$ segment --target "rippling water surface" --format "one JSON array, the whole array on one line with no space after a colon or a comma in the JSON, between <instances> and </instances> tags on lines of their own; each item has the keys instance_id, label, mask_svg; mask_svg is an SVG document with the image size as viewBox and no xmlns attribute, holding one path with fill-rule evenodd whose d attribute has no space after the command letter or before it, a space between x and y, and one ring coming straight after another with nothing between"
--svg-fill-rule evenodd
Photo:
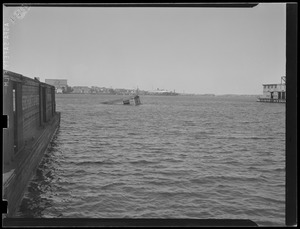
<instances>
[{"instance_id":1,"label":"rippling water surface","mask_svg":"<svg viewBox=\"0 0 300 229\"><path fill-rule=\"evenodd\" d=\"M147 96L141 96L142 106L106 105L100 103L116 96L86 95L56 95L57 111L61 111L61 124L25 194L18 213L19 217L47 217L146 218L185 218L250 219L260 225L284 225L285 209L285 104L257 103L253 97Z\"/></svg>"}]
</instances>

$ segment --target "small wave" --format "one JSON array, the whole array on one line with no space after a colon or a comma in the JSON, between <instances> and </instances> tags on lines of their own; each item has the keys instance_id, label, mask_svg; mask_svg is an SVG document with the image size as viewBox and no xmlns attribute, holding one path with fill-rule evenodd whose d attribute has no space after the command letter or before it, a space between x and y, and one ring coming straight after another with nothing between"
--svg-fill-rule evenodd
<instances>
[{"instance_id":1,"label":"small wave","mask_svg":"<svg viewBox=\"0 0 300 229\"><path fill-rule=\"evenodd\" d=\"M189 172L186 170L182 170L183 169L179 170L175 170L163 171L152 172L155 173L163 175L172 177L173 176L178 176L187 175Z\"/></svg>"},{"instance_id":2,"label":"small wave","mask_svg":"<svg viewBox=\"0 0 300 229\"><path fill-rule=\"evenodd\" d=\"M268 174L269 173L280 172L284 172L286 171L285 167L277 168L272 167L270 166L260 167L256 167L250 166L249 168L250 170L254 170L259 171L259 172ZM263 161L265 162L266 161L271 161L273 160L268 160L264 159Z\"/></svg>"},{"instance_id":3,"label":"small wave","mask_svg":"<svg viewBox=\"0 0 300 229\"><path fill-rule=\"evenodd\" d=\"M183 126L196 126L196 124L192 121L184 121L183 124Z\"/></svg>"},{"instance_id":4,"label":"small wave","mask_svg":"<svg viewBox=\"0 0 300 229\"><path fill-rule=\"evenodd\" d=\"M240 181L245 182L254 181L258 181L260 179L259 176L255 177L237 176L226 176L223 175L219 176L204 176L201 178L191 179L190 181L194 183L201 184L209 182L226 181Z\"/></svg>"},{"instance_id":5,"label":"small wave","mask_svg":"<svg viewBox=\"0 0 300 229\"><path fill-rule=\"evenodd\" d=\"M213 137L219 139L225 139L232 140L236 139L240 140L242 139L259 140L263 140L274 139L274 137L260 136L251 136L236 134L237 135L232 134L234 135L212 135L209 137Z\"/></svg>"},{"instance_id":6,"label":"small wave","mask_svg":"<svg viewBox=\"0 0 300 229\"><path fill-rule=\"evenodd\" d=\"M271 203L280 204L284 205L285 204L285 200L283 200L285 199L281 200L277 198L266 197L264 196L258 195L254 195L250 198L254 199L252 198L257 198L257 199L262 201L264 203Z\"/></svg>"},{"instance_id":7,"label":"small wave","mask_svg":"<svg viewBox=\"0 0 300 229\"><path fill-rule=\"evenodd\" d=\"M110 160L107 160L103 161L86 161L76 162L72 162L79 166L84 165L92 165L96 164L99 165L104 164L102 165L107 164L119 164L119 162L114 161Z\"/></svg>"},{"instance_id":8,"label":"small wave","mask_svg":"<svg viewBox=\"0 0 300 229\"><path fill-rule=\"evenodd\" d=\"M148 184L155 185L159 186L164 185L167 183L169 184L171 182L166 182L162 180L158 179L153 180L147 181Z\"/></svg>"},{"instance_id":9,"label":"small wave","mask_svg":"<svg viewBox=\"0 0 300 229\"><path fill-rule=\"evenodd\" d=\"M136 161L131 161L128 163L133 164L156 164L160 162L155 161L140 160L138 160Z\"/></svg>"},{"instance_id":10,"label":"small wave","mask_svg":"<svg viewBox=\"0 0 300 229\"><path fill-rule=\"evenodd\" d=\"M273 170L275 171L278 172L285 172L286 171L285 167L281 168L277 168Z\"/></svg>"},{"instance_id":11,"label":"small wave","mask_svg":"<svg viewBox=\"0 0 300 229\"><path fill-rule=\"evenodd\" d=\"M125 185L125 183L121 182L117 182L115 183L111 183L101 186L101 189L108 189L116 186Z\"/></svg>"},{"instance_id":12,"label":"small wave","mask_svg":"<svg viewBox=\"0 0 300 229\"><path fill-rule=\"evenodd\" d=\"M132 136L139 135L139 133L138 133L128 133L128 135L134 135Z\"/></svg>"},{"instance_id":13,"label":"small wave","mask_svg":"<svg viewBox=\"0 0 300 229\"><path fill-rule=\"evenodd\" d=\"M265 140L270 139L274 139L274 137L270 137L260 136L250 136L248 137L243 137L246 139L251 139L255 140L262 139L267 139Z\"/></svg>"},{"instance_id":14,"label":"small wave","mask_svg":"<svg viewBox=\"0 0 300 229\"><path fill-rule=\"evenodd\" d=\"M176 191L172 190L174 191L156 191L152 192L153 195L158 196L163 196L164 198L169 197L173 197L178 196L182 197L186 196L184 197L189 197L190 199L191 195L195 195L194 193L188 192L178 191L180 190Z\"/></svg>"},{"instance_id":15,"label":"small wave","mask_svg":"<svg viewBox=\"0 0 300 229\"><path fill-rule=\"evenodd\" d=\"M165 149L161 147L149 147L147 148L151 151L158 152L160 152Z\"/></svg>"},{"instance_id":16,"label":"small wave","mask_svg":"<svg viewBox=\"0 0 300 229\"><path fill-rule=\"evenodd\" d=\"M76 174L86 174L86 170L80 170L82 169L75 171Z\"/></svg>"},{"instance_id":17,"label":"small wave","mask_svg":"<svg viewBox=\"0 0 300 229\"><path fill-rule=\"evenodd\" d=\"M195 135L194 138L197 139L205 139L209 138L209 136L207 135L202 134L204 135Z\"/></svg>"}]
</instances>

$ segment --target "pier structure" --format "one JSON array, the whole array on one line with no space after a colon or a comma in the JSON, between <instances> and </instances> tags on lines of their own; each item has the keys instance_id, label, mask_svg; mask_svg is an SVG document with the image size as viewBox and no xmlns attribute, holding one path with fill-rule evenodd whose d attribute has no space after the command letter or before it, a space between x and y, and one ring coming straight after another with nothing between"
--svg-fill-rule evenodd
<instances>
[{"instance_id":1,"label":"pier structure","mask_svg":"<svg viewBox=\"0 0 300 229\"><path fill-rule=\"evenodd\" d=\"M8 201L7 217L14 216L15 212L20 204L28 183L34 173L59 125L60 121L60 113L56 112L55 93L55 86L40 82L37 78L33 79L13 72L4 70L3 73L3 115L7 117L7 124L3 131L3 186L2 199Z\"/></svg>"},{"instance_id":2,"label":"pier structure","mask_svg":"<svg viewBox=\"0 0 300 229\"><path fill-rule=\"evenodd\" d=\"M263 84L263 95L259 97L258 97L257 101L260 102L268 102L281 103L285 103L286 101L286 83L285 85L286 78L287 77L283 76L281 78L281 83L279 84Z\"/></svg>"}]
</instances>

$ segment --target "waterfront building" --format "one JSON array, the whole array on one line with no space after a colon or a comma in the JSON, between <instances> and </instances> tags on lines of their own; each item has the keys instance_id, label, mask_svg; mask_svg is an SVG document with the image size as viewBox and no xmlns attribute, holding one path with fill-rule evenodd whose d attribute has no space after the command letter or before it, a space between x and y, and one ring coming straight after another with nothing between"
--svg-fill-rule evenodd
<instances>
[{"instance_id":1,"label":"waterfront building","mask_svg":"<svg viewBox=\"0 0 300 229\"><path fill-rule=\"evenodd\" d=\"M156 90L152 90L147 92L147 94L152 95L177 95L179 94L175 92L175 89L174 91L170 91L163 89L161 89L157 88Z\"/></svg>"},{"instance_id":2,"label":"waterfront building","mask_svg":"<svg viewBox=\"0 0 300 229\"><path fill-rule=\"evenodd\" d=\"M86 94L91 93L91 88L90 88L86 86L75 86L71 88L73 89L72 93Z\"/></svg>"},{"instance_id":3,"label":"waterfront building","mask_svg":"<svg viewBox=\"0 0 300 229\"><path fill-rule=\"evenodd\" d=\"M285 82L286 78L284 75L282 78L281 76L281 83L279 84L263 84L263 95L259 97L257 101L262 102L274 102L285 103L286 101L286 86Z\"/></svg>"}]
</instances>

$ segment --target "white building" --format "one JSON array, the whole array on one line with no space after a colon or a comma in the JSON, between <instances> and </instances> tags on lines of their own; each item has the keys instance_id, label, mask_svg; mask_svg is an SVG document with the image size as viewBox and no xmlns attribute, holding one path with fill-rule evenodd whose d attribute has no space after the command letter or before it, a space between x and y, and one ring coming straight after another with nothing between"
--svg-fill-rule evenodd
<instances>
[{"instance_id":1,"label":"white building","mask_svg":"<svg viewBox=\"0 0 300 229\"><path fill-rule=\"evenodd\" d=\"M286 100L286 90L285 77L284 75L281 79L281 83L279 84L263 84L263 95L258 98L258 101L263 102L285 102Z\"/></svg>"},{"instance_id":2,"label":"white building","mask_svg":"<svg viewBox=\"0 0 300 229\"><path fill-rule=\"evenodd\" d=\"M277 99L285 99L286 97L286 85L284 84L263 84L263 96L264 98Z\"/></svg>"}]
</instances>

